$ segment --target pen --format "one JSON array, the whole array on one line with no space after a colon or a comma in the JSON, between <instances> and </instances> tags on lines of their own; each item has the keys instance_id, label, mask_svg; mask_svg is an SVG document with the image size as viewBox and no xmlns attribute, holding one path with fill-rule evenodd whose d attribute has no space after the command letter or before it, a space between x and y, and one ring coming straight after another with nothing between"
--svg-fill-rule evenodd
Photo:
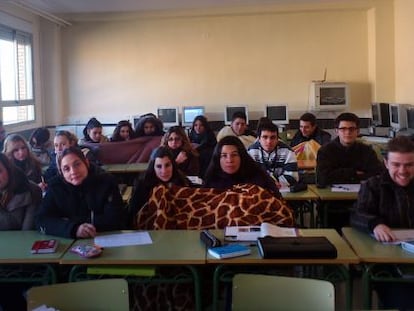
<instances>
[{"instance_id":1,"label":"pen","mask_svg":"<svg viewBox=\"0 0 414 311\"><path fill-rule=\"evenodd\" d=\"M41 181L44 185L45 183L45 181L43 176L41 176Z\"/></svg>"},{"instance_id":2,"label":"pen","mask_svg":"<svg viewBox=\"0 0 414 311\"><path fill-rule=\"evenodd\" d=\"M91 224L94 225L94 212L95 211L91 210Z\"/></svg>"}]
</instances>

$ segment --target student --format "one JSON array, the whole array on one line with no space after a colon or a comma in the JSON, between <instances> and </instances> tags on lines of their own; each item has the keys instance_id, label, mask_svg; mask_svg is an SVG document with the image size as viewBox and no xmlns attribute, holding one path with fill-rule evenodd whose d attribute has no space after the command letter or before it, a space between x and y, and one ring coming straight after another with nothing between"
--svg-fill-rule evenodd
<instances>
[{"instance_id":1,"label":"student","mask_svg":"<svg viewBox=\"0 0 414 311\"><path fill-rule=\"evenodd\" d=\"M83 133L84 137L79 140L79 145L82 145L86 143L101 143L106 142L108 141L107 137L102 134L102 132L103 128L101 123L94 117L87 122L87 123L83 131Z\"/></svg>"},{"instance_id":2,"label":"student","mask_svg":"<svg viewBox=\"0 0 414 311\"><path fill-rule=\"evenodd\" d=\"M217 135L217 141L220 141L223 137L230 136L237 136L242 142L246 149L252 144L253 144L256 139L256 137L254 133L248 129L247 124L247 118L245 113L239 111L234 113L232 117L232 121L230 126L225 126L221 129Z\"/></svg>"},{"instance_id":3,"label":"student","mask_svg":"<svg viewBox=\"0 0 414 311\"><path fill-rule=\"evenodd\" d=\"M28 179L35 183L40 185L42 181L40 176L42 176L40 163L30 151L28 145L26 141L21 135L17 134L9 134L6 138L3 151L12 163L19 168L24 172Z\"/></svg>"},{"instance_id":4,"label":"student","mask_svg":"<svg viewBox=\"0 0 414 311\"><path fill-rule=\"evenodd\" d=\"M236 136L226 136L218 142L214 150L213 155L205 175L204 186L208 188L214 188L225 189L230 188L234 185L242 183L248 183L257 185L273 193L276 197L281 198L280 193L273 179L250 157L241 141Z\"/></svg>"},{"instance_id":5,"label":"student","mask_svg":"<svg viewBox=\"0 0 414 311\"><path fill-rule=\"evenodd\" d=\"M34 217L41 200L41 189L29 181L22 171L14 166L4 153L0 153L0 191L1 195L0 202L0 230L34 230ZM23 295L29 285L24 282L20 283L6 283L0 284L0 310L27 310L27 305ZM2 251L7 252L7 250Z\"/></svg>"},{"instance_id":6,"label":"student","mask_svg":"<svg viewBox=\"0 0 414 311\"><path fill-rule=\"evenodd\" d=\"M77 146L77 140L76 136L72 133L64 130L60 130L55 133L54 142L53 141L54 146L54 150L51 154L51 161L49 166L43 175L44 178L47 184L50 180L54 177L58 175L58 170L56 160L57 156L64 150L72 146Z\"/></svg>"},{"instance_id":7,"label":"student","mask_svg":"<svg viewBox=\"0 0 414 311\"><path fill-rule=\"evenodd\" d=\"M57 160L59 174L59 178L52 179L48 186L48 189L41 205L40 210L36 218L36 224L38 229L46 234L72 238L94 238L98 232L114 230L119 230L124 228L123 204L119 189L114 177L101 171L96 171L92 169L81 150L77 147L69 147L59 154Z\"/></svg>"},{"instance_id":8,"label":"student","mask_svg":"<svg viewBox=\"0 0 414 311\"><path fill-rule=\"evenodd\" d=\"M196 149L199 154L200 172L200 176L203 177L207 168L213 152L215 146L217 142L214 132L211 130L206 117L202 115L195 117L189 134L189 138L191 143L196 145Z\"/></svg>"},{"instance_id":9,"label":"student","mask_svg":"<svg viewBox=\"0 0 414 311\"><path fill-rule=\"evenodd\" d=\"M41 193L40 189L30 182L21 170L17 169L10 161L5 154L0 153L0 191L2 195L0 199L0 230L34 230L34 216L41 199Z\"/></svg>"},{"instance_id":10,"label":"student","mask_svg":"<svg viewBox=\"0 0 414 311\"><path fill-rule=\"evenodd\" d=\"M320 146L327 144L331 139L331 134L319 128L316 123L316 117L311 113L305 113L300 117L299 124L299 130L295 134L291 141L290 146L295 146L303 142L306 142L312 140L316 141Z\"/></svg>"},{"instance_id":11,"label":"student","mask_svg":"<svg viewBox=\"0 0 414 311\"><path fill-rule=\"evenodd\" d=\"M263 169L273 178L274 178L278 187L289 186L295 184L299 181L297 162L295 154L286 144L278 140L278 129L276 125L270 122L263 122L261 126L258 129L258 140L248 148L248 152L251 157L262 166Z\"/></svg>"},{"instance_id":12,"label":"student","mask_svg":"<svg viewBox=\"0 0 414 311\"><path fill-rule=\"evenodd\" d=\"M164 136L161 142L161 145L168 148L174 156L176 163L178 167L185 175L190 176L199 176L199 156L197 151L193 147L190 142L188 137L181 126L174 126L169 128L167 132Z\"/></svg>"},{"instance_id":13,"label":"student","mask_svg":"<svg viewBox=\"0 0 414 311\"><path fill-rule=\"evenodd\" d=\"M355 213L352 214L351 221L352 226L371 234L380 242L392 242L396 240L392 230L397 228L414 229L414 144L408 137L400 136L389 141L387 145L387 152L384 159L386 169L381 175L372 177L362 184L358 197ZM411 284L380 283L376 288L379 295L379 299L384 303L383 308L389 309L410 310L414 310L414 302L411 298L414 286Z\"/></svg>"},{"instance_id":14,"label":"student","mask_svg":"<svg viewBox=\"0 0 414 311\"><path fill-rule=\"evenodd\" d=\"M383 168L377 156L372 147L361 142L357 141L359 130L359 119L354 113L342 113L336 118L335 123L336 131L338 137L320 148L317 155L316 180L318 186L323 187L337 183L358 183L370 177L380 174ZM330 201L328 206L324 206L327 208L328 226L337 229L339 232L342 227L349 225L349 210L352 206L353 202L339 201Z\"/></svg>"},{"instance_id":15,"label":"student","mask_svg":"<svg viewBox=\"0 0 414 311\"><path fill-rule=\"evenodd\" d=\"M317 183L321 186L325 186L337 183L359 183L363 180L380 173L383 168L375 152L371 146L357 141L359 130L359 119L354 113L342 113L336 118L335 123L337 138L320 148L317 155L317 165L316 170L317 176Z\"/></svg>"},{"instance_id":16,"label":"student","mask_svg":"<svg viewBox=\"0 0 414 311\"><path fill-rule=\"evenodd\" d=\"M135 219L137 212L147 203L153 188L161 184L173 184L181 186L190 186L190 182L182 172L178 168L173 155L168 147L161 146L154 150L149 163L148 168L143 178L139 180L134 187L133 193L129 203L131 216L131 219Z\"/></svg>"},{"instance_id":17,"label":"student","mask_svg":"<svg viewBox=\"0 0 414 311\"><path fill-rule=\"evenodd\" d=\"M149 136L163 136L164 134L163 128L163 124L161 120L157 118L154 114L150 113L142 116L141 117L135 126L135 133L136 137Z\"/></svg>"},{"instance_id":18,"label":"student","mask_svg":"<svg viewBox=\"0 0 414 311\"><path fill-rule=\"evenodd\" d=\"M7 134L2 121L0 119L0 150L3 150L4 144L5 139Z\"/></svg>"},{"instance_id":19,"label":"student","mask_svg":"<svg viewBox=\"0 0 414 311\"><path fill-rule=\"evenodd\" d=\"M131 123L127 120L121 120L123 121L119 121L115 129L114 130L111 138L110 141L115 142L122 141L126 141L133 138L134 134Z\"/></svg>"},{"instance_id":20,"label":"student","mask_svg":"<svg viewBox=\"0 0 414 311\"><path fill-rule=\"evenodd\" d=\"M51 142L49 141L50 137L50 133L47 128L43 127L44 128L38 128L33 131L29 139L29 146L30 144L32 154L37 158L41 165L48 165L51 159L50 154Z\"/></svg>"}]
</instances>

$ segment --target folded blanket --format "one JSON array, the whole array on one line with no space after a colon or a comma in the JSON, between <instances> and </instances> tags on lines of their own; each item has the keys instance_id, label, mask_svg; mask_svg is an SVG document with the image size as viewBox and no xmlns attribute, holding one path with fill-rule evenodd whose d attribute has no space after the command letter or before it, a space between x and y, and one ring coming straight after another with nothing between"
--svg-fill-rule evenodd
<instances>
[{"instance_id":1,"label":"folded blanket","mask_svg":"<svg viewBox=\"0 0 414 311\"><path fill-rule=\"evenodd\" d=\"M263 222L286 226L294 226L294 220L292 211L285 202L278 199L266 190L256 185L248 184L238 184L227 190L208 188L201 188L181 187L173 185L169 188L163 185L158 186L154 188L147 204L137 213L137 229L151 230L156 229L222 229L227 226L244 225L259 225Z\"/></svg>"}]
</instances>

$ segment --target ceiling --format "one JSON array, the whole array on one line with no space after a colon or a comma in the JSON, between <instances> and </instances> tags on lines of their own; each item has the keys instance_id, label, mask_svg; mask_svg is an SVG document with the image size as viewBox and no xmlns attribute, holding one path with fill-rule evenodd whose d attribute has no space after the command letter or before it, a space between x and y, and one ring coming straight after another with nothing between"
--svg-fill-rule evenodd
<instances>
[{"instance_id":1,"label":"ceiling","mask_svg":"<svg viewBox=\"0 0 414 311\"><path fill-rule=\"evenodd\" d=\"M8 2L54 14L71 14L94 13L125 12L139 12L165 10L200 9L215 8L237 6L281 4L290 4L336 2L341 0L8 0Z\"/></svg>"}]
</instances>

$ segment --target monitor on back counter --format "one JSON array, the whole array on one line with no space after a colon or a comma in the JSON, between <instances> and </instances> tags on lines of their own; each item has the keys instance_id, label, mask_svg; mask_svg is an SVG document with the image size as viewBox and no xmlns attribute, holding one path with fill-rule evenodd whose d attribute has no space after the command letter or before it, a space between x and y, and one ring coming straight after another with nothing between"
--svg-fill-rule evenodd
<instances>
[{"instance_id":1,"label":"monitor on back counter","mask_svg":"<svg viewBox=\"0 0 414 311\"><path fill-rule=\"evenodd\" d=\"M233 114L237 112L243 112L246 116L246 121L247 125L249 123L248 108L249 107L241 105L239 106L226 106L225 108L224 121L226 125L227 125L231 124L232 120Z\"/></svg>"},{"instance_id":2,"label":"monitor on back counter","mask_svg":"<svg viewBox=\"0 0 414 311\"><path fill-rule=\"evenodd\" d=\"M203 115L205 114L205 107L203 106L184 106L182 110L182 125L185 126L192 126L192 124L196 116Z\"/></svg>"},{"instance_id":3,"label":"monitor on back counter","mask_svg":"<svg viewBox=\"0 0 414 311\"><path fill-rule=\"evenodd\" d=\"M162 121L165 128L179 125L179 112L178 107L159 107L157 110L157 114L158 118Z\"/></svg>"},{"instance_id":4,"label":"monitor on back counter","mask_svg":"<svg viewBox=\"0 0 414 311\"><path fill-rule=\"evenodd\" d=\"M271 120L274 124L278 125L282 125L289 124L288 107L285 103L280 105L270 105L266 106L265 116Z\"/></svg>"}]
</instances>

